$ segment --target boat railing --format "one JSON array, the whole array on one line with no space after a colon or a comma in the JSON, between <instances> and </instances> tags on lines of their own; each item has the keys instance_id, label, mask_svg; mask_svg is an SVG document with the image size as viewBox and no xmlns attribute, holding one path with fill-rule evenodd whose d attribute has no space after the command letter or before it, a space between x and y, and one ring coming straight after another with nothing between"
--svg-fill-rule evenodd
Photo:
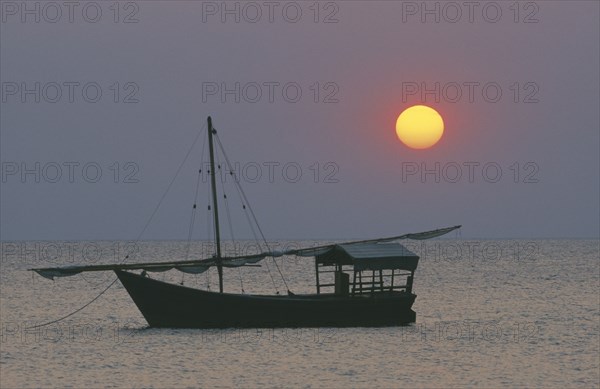
<instances>
[{"instance_id":1,"label":"boat railing","mask_svg":"<svg viewBox=\"0 0 600 389\"><path fill-rule=\"evenodd\" d=\"M374 270L354 271L354 281L351 283L352 287L352 295L368 293L388 292L399 291L411 291L412 287L412 273L393 269L380 270ZM397 281L404 282L398 284Z\"/></svg>"},{"instance_id":2,"label":"boat railing","mask_svg":"<svg viewBox=\"0 0 600 389\"><path fill-rule=\"evenodd\" d=\"M326 264L322 264L316 263L316 284L317 294L332 293L351 296L367 294L398 292L412 292L412 284L414 273L397 269L365 270L356 270L352 265ZM352 273L352 279L349 278Z\"/></svg>"}]
</instances>

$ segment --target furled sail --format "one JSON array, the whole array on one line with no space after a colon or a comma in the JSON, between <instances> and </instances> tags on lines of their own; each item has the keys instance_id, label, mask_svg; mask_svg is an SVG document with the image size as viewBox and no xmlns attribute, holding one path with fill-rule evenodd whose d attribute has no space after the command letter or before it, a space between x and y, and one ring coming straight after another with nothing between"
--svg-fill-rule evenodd
<instances>
[{"instance_id":1,"label":"furled sail","mask_svg":"<svg viewBox=\"0 0 600 389\"><path fill-rule=\"evenodd\" d=\"M460 225L451 227L418 233L411 233L392 237L348 242L338 243L315 247L289 250L283 252L277 251L270 251L252 255L233 257L223 257L219 262L216 258L182 261L156 262L124 264L112 264L81 266L71 266L47 268L39 268L29 269L48 279L71 276L84 272L121 270L144 270L150 272L162 272L174 269L191 274L200 274L206 271L211 267L216 266L220 263L224 267L231 267L252 266L267 257L295 256L308 257L323 256L343 246L346 251L350 250L347 246L368 246L372 249L374 244L391 242L406 239L424 240L441 236L461 227Z\"/></svg>"},{"instance_id":2,"label":"furled sail","mask_svg":"<svg viewBox=\"0 0 600 389\"><path fill-rule=\"evenodd\" d=\"M82 266L71 266L51 268L35 268L31 270L48 279L54 279L54 277L66 277L75 275L84 272L123 270L143 270L149 272L163 272L174 269L190 274L200 274L206 271L211 267L217 265L217 260L213 258L197 260L145 263L123 264L113 264ZM223 267L238 267L251 265L263 259L267 256L280 256L281 254L276 252L270 253L271 252L244 257L223 258L221 262Z\"/></svg>"}]
</instances>

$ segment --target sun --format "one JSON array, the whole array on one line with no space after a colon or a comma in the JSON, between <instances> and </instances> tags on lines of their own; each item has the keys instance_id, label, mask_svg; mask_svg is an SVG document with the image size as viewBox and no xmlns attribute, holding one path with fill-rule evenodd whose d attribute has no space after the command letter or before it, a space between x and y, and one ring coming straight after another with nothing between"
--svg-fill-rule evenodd
<instances>
[{"instance_id":1,"label":"sun","mask_svg":"<svg viewBox=\"0 0 600 389\"><path fill-rule=\"evenodd\" d=\"M399 139L407 146L414 149L426 149L431 147L437 143L442 137L444 130L444 123L440 114L435 110L427 106L421 105L417 105L404 110L399 116L396 123L396 133Z\"/></svg>"}]
</instances>

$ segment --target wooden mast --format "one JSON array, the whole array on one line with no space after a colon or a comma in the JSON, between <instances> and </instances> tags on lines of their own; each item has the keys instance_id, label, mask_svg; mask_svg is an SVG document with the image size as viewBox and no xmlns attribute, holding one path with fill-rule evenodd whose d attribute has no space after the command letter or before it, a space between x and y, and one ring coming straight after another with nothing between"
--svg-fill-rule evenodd
<instances>
[{"instance_id":1,"label":"wooden mast","mask_svg":"<svg viewBox=\"0 0 600 389\"><path fill-rule=\"evenodd\" d=\"M207 118L208 126L209 152L210 154L210 171L212 195L214 214L215 235L216 249L216 258L219 281L219 287L220 293L223 293L223 271L220 241L220 234L219 221L217 197L216 178L216 172L214 160L213 134L217 132L212 128L212 120L210 116Z\"/></svg>"}]
</instances>

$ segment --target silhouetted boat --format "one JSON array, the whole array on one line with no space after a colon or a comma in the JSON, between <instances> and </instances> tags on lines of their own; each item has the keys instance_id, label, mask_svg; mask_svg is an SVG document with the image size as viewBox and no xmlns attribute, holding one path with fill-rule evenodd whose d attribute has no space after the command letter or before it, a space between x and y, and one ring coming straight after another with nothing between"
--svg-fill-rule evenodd
<instances>
[{"instance_id":1,"label":"silhouetted boat","mask_svg":"<svg viewBox=\"0 0 600 389\"><path fill-rule=\"evenodd\" d=\"M206 259L179 261L97 265L30 269L47 278L72 276L82 272L101 271L114 271L151 327L206 328L251 327L321 327L386 326L399 325L415 322L416 314L411 308L417 296L413 293L413 280L419 257L396 241L404 239L429 239L443 235L460 227L456 226L430 231L385 238L357 241L284 251L268 251L253 255L229 257L221 255L221 247L214 154L213 137L216 133L209 116L208 121L208 138L210 157L210 171L216 251L214 256ZM297 295L290 292L286 295L260 295L223 293L223 267L251 266L268 257L287 256L315 257L316 294ZM147 276L147 272L161 272L173 269L192 274L200 274L212 267L217 267L219 278L219 292L196 289L153 279ZM333 273L333 283L322 283L319 276L324 273ZM324 288L333 288L333 292L325 293ZM133 273L141 269L141 274Z\"/></svg>"}]
</instances>

